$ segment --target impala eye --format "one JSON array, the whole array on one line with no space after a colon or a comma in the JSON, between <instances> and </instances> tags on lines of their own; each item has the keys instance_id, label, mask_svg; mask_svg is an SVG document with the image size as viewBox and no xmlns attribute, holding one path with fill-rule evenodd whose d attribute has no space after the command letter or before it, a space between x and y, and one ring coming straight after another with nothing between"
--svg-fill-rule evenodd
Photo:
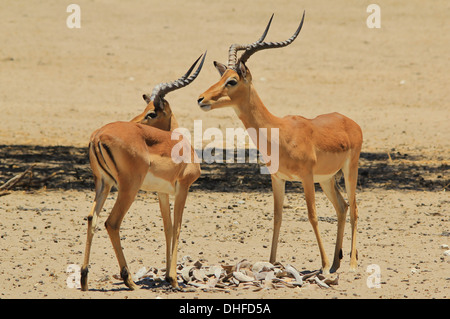
<instances>
[{"instance_id":1,"label":"impala eye","mask_svg":"<svg viewBox=\"0 0 450 319\"><path fill-rule=\"evenodd\" d=\"M233 86L237 85L238 82L234 79L230 79L226 84L228 86Z\"/></svg>"},{"instance_id":2,"label":"impala eye","mask_svg":"<svg viewBox=\"0 0 450 319\"><path fill-rule=\"evenodd\" d=\"M152 119L157 117L157 114L155 112L151 112L147 114L146 117L147 118L152 118Z\"/></svg>"}]
</instances>

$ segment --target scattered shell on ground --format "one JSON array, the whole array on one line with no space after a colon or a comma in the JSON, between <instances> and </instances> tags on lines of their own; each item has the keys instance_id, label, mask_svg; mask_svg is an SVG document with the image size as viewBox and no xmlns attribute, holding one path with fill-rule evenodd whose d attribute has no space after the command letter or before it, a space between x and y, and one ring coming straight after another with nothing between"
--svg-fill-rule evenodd
<instances>
[{"instance_id":1,"label":"scattered shell on ground","mask_svg":"<svg viewBox=\"0 0 450 319\"><path fill-rule=\"evenodd\" d=\"M196 289L213 290L225 290L241 288L246 289L253 287L254 291L266 289L291 288L306 288L316 286L324 289L328 289L338 284L338 274L325 275L321 274L319 270L315 271L305 271L301 272L291 265L284 266L280 263L258 262L252 263L245 259L234 265L215 265L209 266L199 261L193 262L189 256L184 256L181 263L177 267L178 280L181 287L195 287ZM145 267L141 267L132 278L136 281L145 280L152 280L155 282L163 282L165 279L165 269L159 270L155 268L151 268L147 271Z\"/></svg>"}]
</instances>

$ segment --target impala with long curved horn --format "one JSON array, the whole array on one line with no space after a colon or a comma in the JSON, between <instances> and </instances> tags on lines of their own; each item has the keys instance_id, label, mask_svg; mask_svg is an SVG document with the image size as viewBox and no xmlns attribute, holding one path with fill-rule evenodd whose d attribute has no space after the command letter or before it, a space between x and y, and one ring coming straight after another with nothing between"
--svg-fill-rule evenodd
<instances>
[{"instance_id":1,"label":"impala with long curved horn","mask_svg":"<svg viewBox=\"0 0 450 319\"><path fill-rule=\"evenodd\" d=\"M357 123L345 116L338 113L324 114L312 119L291 115L280 118L269 112L259 97L253 85L250 72L245 63L256 52L267 49L284 47L295 41L302 28L305 15L304 12L301 21L296 31L288 40L281 42L265 42L261 39L251 44L245 45L233 44L229 50L228 66L217 62L213 62L221 76L220 80L199 96L198 104L204 111L231 106L247 129L254 128L257 133L252 142L259 147L259 138L267 139L267 146L273 140L268 136L259 135L259 128L278 129L279 156L278 171L271 172L272 186L274 197L274 226L270 258L270 262L275 262L281 221L285 189L285 181L302 181L307 205L308 217L314 231L318 243L324 274L339 269L342 256L342 244L346 215L348 207L337 187L335 177L338 172L343 171L350 208L350 217L352 232L350 267L355 270L357 266L356 233L358 215L355 195L358 171L358 162L362 144L362 131ZM324 192L332 203L337 213L337 237L333 263L331 267L325 252L319 232L315 204L315 190L314 185L319 182ZM272 19L272 17L262 37L264 40ZM237 51L244 51L238 60Z\"/></svg>"},{"instance_id":2,"label":"impala with long curved horn","mask_svg":"<svg viewBox=\"0 0 450 319\"><path fill-rule=\"evenodd\" d=\"M168 103L164 98L167 93L186 86L196 78L202 68L206 51L196 71L190 75L201 56L195 62L185 75L173 82L161 83L155 87L150 97L146 93L143 97L148 104L144 112L129 122L116 122L108 124L97 130L91 136L89 147L89 155L91 168L93 172L96 193L93 205L88 217L88 229L84 261L81 271L81 289L85 291L88 287L87 279L90 253L92 241L98 217L112 186L116 186L118 190L117 199L105 223L106 228L112 243L119 264L120 274L126 286L133 290L137 287L131 278L121 245L119 233L121 222L134 200L139 190L157 191L160 209L162 214L166 245L166 278L174 287L178 287L176 270L177 250L183 211L189 189L192 183L197 180L201 173L200 166L197 161L175 163L172 159L172 148L180 141L172 140L172 132L178 125ZM175 195L174 219L172 224L169 195ZM189 144L186 149L190 149L192 159L196 156L194 150Z\"/></svg>"}]
</instances>

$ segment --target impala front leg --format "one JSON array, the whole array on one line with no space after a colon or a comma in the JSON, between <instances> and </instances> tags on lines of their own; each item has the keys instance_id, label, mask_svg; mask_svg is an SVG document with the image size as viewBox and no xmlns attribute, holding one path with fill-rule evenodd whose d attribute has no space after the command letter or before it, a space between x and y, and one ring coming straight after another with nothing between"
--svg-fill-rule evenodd
<instances>
[{"instance_id":1,"label":"impala front leg","mask_svg":"<svg viewBox=\"0 0 450 319\"><path fill-rule=\"evenodd\" d=\"M170 214L170 210L169 195L164 193L158 193L159 203L162 216L166 243L166 281L169 277L170 265L171 261L172 243L172 238L173 228Z\"/></svg>"},{"instance_id":2,"label":"impala front leg","mask_svg":"<svg viewBox=\"0 0 450 319\"><path fill-rule=\"evenodd\" d=\"M166 279L171 283L172 287L178 288L177 275L176 269L177 265L177 255L178 245L181 228L182 217L185 204L188 192L188 188L177 183L176 189L174 209L174 215L172 233L172 249L170 263L170 267L168 270L168 275L166 275Z\"/></svg>"},{"instance_id":3,"label":"impala front leg","mask_svg":"<svg viewBox=\"0 0 450 319\"><path fill-rule=\"evenodd\" d=\"M277 249L278 242L280 229L282 220L282 213L285 191L285 180L280 179L272 175L272 184L274 200L274 223L272 243L271 250L270 259L270 263L275 263L276 259Z\"/></svg>"}]
</instances>

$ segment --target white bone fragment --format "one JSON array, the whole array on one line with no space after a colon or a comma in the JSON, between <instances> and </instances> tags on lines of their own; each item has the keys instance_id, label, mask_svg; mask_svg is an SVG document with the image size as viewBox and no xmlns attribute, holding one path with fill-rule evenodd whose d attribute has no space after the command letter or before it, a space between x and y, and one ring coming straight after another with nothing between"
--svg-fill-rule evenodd
<instances>
[{"instance_id":1,"label":"white bone fragment","mask_svg":"<svg viewBox=\"0 0 450 319\"><path fill-rule=\"evenodd\" d=\"M267 271L272 270L274 269L274 265L269 262L258 262L254 263L251 269L254 273L257 272Z\"/></svg>"},{"instance_id":2,"label":"white bone fragment","mask_svg":"<svg viewBox=\"0 0 450 319\"><path fill-rule=\"evenodd\" d=\"M236 271L234 272L233 273L233 277L239 281L240 282L247 282L254 281L254 278L244 274L242 272Z\"/></svg>"},{"instance_id":3,"label":"white bone fragment","mask_svg":"<svg viewBox=\"0 0 450 319\"><path fill-rule=\"evenodd\" d=\"M188 283L191 282L192 278L192 273L191 271L195 268L193 267L184 267L181 274L184 281Z\"/></svg>"},{"instance_id":4,"label":"white bone fragment","mask_svg":"<svg viewBox=\"0 0 450 319\"><path fill-rule=\"evenodd\" d=\"M294 276L295 280L296 278L296 283L301 286L303 285L303 281L302 278L299 273L294 267L290 265L286 265L285 269L287 273L289 273Z\"/></svg>"},{"instance_id":5,"label":"white bone fragment","mask_svg":"<svg viewBox=\"0 0 450 319\"><path fill-rule=\"evenodd\" d=\"M314 277L314 281L316 282L319 287L324 288L331 288L317 277Z\"/></svg>"}]
</instances>

